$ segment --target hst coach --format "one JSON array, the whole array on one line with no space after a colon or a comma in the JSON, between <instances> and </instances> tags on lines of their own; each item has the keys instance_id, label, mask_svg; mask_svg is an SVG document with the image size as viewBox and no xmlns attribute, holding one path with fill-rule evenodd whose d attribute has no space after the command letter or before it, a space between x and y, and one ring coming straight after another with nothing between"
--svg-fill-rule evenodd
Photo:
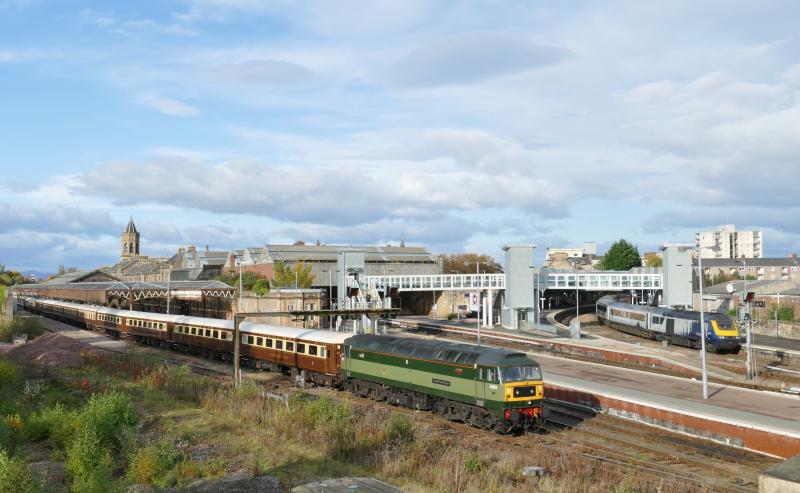
<instances>
[{"instance_id":1,"label":"hst coach","mask_svg":"<svg viewBox=\"0 0 800 493\"><path fill-rule=\"evenodd\" d=\"M240 324L242 365L302 376L304 381L351 391L355 394L396 405L431 411L450 419L503 433L537 427L545 394L540 365L524 353L503 349L440 341L306 329L245 322ZM58 301L29 298L21 301L28 310L91 329L138 342L228 361L233 361L233 321L226 320L123 310Z\"/></svg>"},{"instance_id":2,"label":"hst coach","mask_svg":"<svg viewBox=\"0 0 800 493\"><path fill-rule=\"evenodd\" d=\"M596 303L596 312L599 323L633 335L658 340L667 340L672 344L694 348L701 348L700 313L695 311L684 311L658 307L635 305L620 302L613 296L605 296ZM727 315L716 313L705 313L704 318L707 350L714 352L738 352L740 348L740 332L735 322Z\"/></svg>"}]
</instances>

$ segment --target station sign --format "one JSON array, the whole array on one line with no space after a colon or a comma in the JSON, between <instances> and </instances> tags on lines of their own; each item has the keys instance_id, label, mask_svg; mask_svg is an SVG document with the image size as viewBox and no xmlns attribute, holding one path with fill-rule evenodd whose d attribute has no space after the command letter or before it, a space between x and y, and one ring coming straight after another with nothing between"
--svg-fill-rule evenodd
<instances>
[{"instance_id":1,"label":"station sign","mask_svg":"<svg viewBox=\"0 0 800 493\"><path fill-rule=\"evenodd\" d=\"M767 304L763 301L753 301L751 304L751 306L758 308L764 308L766 305Z\"/></svg>"}]
</instances>

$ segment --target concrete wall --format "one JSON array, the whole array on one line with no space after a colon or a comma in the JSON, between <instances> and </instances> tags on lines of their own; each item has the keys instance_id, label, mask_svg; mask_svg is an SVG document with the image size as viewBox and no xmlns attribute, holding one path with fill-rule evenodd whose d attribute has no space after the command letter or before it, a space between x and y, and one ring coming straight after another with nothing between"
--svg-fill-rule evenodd
<instances>
[{"instance_id":1,"label":"concrete wall","mask_svg":"<svg viewBox=\"0 0 800 493\"><path fill-rule=\"evenodd\" d=\"M505 253L505 263L504 267L506 279L505 299L501 315L502 324L507 327L515 329L530 328L533 322L535 305L533 257L535 247L531 245L508 245L504 247Z\"/></svg>"},{"instance_id":2,"label":"concrete wall","mask_svg":"<svg viewBox=\"0 0 800 493\"><path fill-rule=\"evenodd\" d=\"M691 306L693 302L692 297L692 281L693 277L692 254L693 248L688 246L668 245L662 248L663 258L663 289L662 304L672 306Z\"/></svg>"}]
</instances>

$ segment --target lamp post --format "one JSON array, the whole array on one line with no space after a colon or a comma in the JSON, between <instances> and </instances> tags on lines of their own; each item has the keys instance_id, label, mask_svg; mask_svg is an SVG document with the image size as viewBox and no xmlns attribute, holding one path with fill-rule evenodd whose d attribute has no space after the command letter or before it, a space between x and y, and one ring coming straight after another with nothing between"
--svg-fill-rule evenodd
<instances>
[{"instance_id":1,"label":"lamp post","mask_svg":"<svg viewBox=\"0 0 800 493\"><path fill-rule=\"evenodd\" d=\"M481 294L480 289L478 286L478 277L480 274L480 269L479 267L481 263L480 261L475 261L473 262L467 262L467 264L472 263L476 263L476 273L475 282L473 283L473 287L478 287L478 300L477 323L477 344L480 345L480 340L481 318Z\"/></svg>"},{"instance_id":2,"label":"lamp post","mask_svg":"<svg viewBox=\"0 0 800 493\"><path fill-rule=\"evenodd\" d=\"M700 303L700 314L701 350L702 383L703 400L708 400L708 385L706 361L706 335L704 319L704 306L703 293L704 273L702 267L702 259L700 246L698 242L697 247L698 257L699 279Z\"/></svg>"}]
</instances>

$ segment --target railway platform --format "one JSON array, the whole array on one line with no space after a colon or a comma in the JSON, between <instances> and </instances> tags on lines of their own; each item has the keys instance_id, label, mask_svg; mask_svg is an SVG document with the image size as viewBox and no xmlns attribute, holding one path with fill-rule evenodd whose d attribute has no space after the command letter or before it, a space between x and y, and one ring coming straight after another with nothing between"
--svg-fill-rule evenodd
<instances>
[{"instance_id":1,"label":"railway platform","mask_svg":"<svg viewBox=\"0 0 800 493\"><path fill-rule=\"evenodd\" d=\"M481 330L482 341L487 344L508 343L528 351L541 363L546 385L546 397L591 407L595 410L683 433L784 458L800 454L800 396L745 388L725 383L710 383L709 400L703 400L698 364L685 356L605 338L582 339L578 341L561 338L546 338L520 331ZM433 327L467 338L475 335L476 328L442 322ZM717 370L710 375L725 380L731 377L723 370ZM668 375L644 370L646 366L670 370ZM587 361L561 357L557 354L589 356ZM402 323L426 324L421 320L397 319ZM624 364L618 367L601 362L610 361ZM549 347L558 349L544 354Z\"/></svg>"}]
</instances>

